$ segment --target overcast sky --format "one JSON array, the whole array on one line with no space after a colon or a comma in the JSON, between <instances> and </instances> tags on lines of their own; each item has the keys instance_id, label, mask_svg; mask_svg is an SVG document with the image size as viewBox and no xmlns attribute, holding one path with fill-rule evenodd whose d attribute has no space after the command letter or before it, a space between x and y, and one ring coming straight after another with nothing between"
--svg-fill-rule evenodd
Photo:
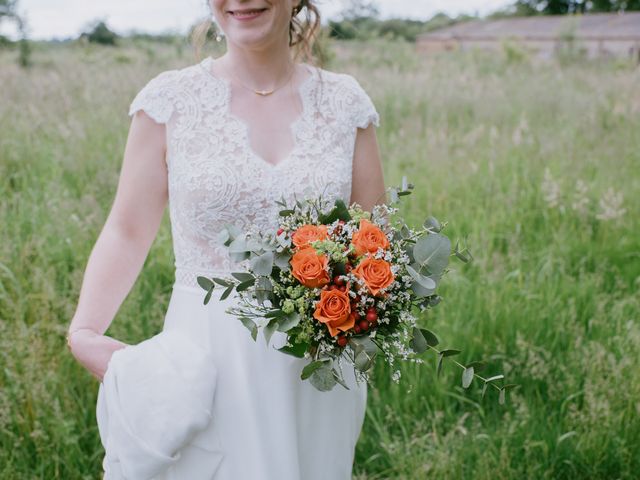
<instances>
[{"instance_id":1,"label":"overcast sky","mask_svg":"<svg viewBox=\"0 0 640 480\"><path fill-rule=\"evenodd\" d=\"M125 33L132 30L154 33L165 32L184 32L197 21L207 16L206 0L156 0L152 2L136 0L19 0L19 10L26 18L31 39L43 39L75 37L90 23L96 19L104 19L110 27L119 33ZM464 13L484 15L511 2L503 0L376 0L383 17L397 17L427 19L439 11L452 15ZM318 0L317 3L325 20L337 16L344 4L344 0ZM0 33L14 37L14 30L6 23L0 26Z\"/></svg>"}]
</instances>

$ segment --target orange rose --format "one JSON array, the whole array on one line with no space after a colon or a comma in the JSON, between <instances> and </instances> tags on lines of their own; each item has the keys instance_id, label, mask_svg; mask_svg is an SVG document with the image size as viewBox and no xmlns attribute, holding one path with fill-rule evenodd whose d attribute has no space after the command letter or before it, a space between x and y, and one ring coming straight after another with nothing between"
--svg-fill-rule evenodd
<instances>
[{"instance_id":1,"label":"orange rose","mask_svg":"<svg viewBox=\"0 0 640 480\"><path fill-rule=\"evenodd\" d=\"M360 219L359 229L353 234L352 243L358 256L367 253L375 254L379 247L386 249L389 247L389 242L387 237L381 229L366 219Z\"/></svg>"},{"instance_id":2,"label":"orange rose","mask_svg":"<svg viewBox=\"0 0 640 480\"><path fill-rule=\"evenodd\" d=\"M375 297L379 292L379 291L388 286L394 281L394 274L392 273L390 264L386 261L382 259L377 259L370 256L365 257L352 272L364 281L369 290Z\"/></svg>"},{"instance_id":3,"label":"orange rose","mask_svg":"<svg viewBox=\"0 0 640 480\"><path fill-rule=\"evenodd\" d=\"M313 315L319 322L326 324L332 337L335 337L341 331L346 331L354 327L355 323L355 317L350 315L351 311L350 300L348 292L343 292L337 289L331 290L322 290L320 299Z\"/></svg>"},{"instance_id":4,"label":"orange rose","mask_svg":"<svg viewBox=\"0 0 640 480\"><path fill-rule=\"evenodd\" d=\"M328 234L326 225L322 225L318 226L314 225L303 225L294 232L292 236L292 241L295 246L299 248L309 244L311 242L317 240L323 240L328 238Z\"/></svg>"},{"instance_id":5,"label":"orange rose","mask_svg":"<svg viewBox=\"0 0 640 480\"><path fill-rule=\"evenodd\" d=\"M311 288L321 287L329 283L330 279L327 271L328 259L325 254L318 254L316 250L311 246L307 246L295 252L290 261L293 276L305 286Z\"/></svg>"}]
</instances>

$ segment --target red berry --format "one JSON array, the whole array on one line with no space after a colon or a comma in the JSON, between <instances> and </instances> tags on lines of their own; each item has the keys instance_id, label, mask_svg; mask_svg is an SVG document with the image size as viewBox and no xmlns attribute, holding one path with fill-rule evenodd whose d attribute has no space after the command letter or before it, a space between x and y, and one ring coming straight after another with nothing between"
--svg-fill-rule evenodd
<instances>
[{"instance_id":1,"label":"red berry","mask_svg":"<svg viewBox=\"0 0 640 480\"><path fill-rule=\"evenodd\" d=\"M343 335L339 335L337 339L337 342L340 347L344 347L347 345L348 341L347 337Z\"/></svg>"},{"instance_id":2,"label":"red berry","mask_svg":"<svg viewBox=\"0 0 640 480\"><path fill-rule=\"evenodd\" d=\"M279 228L277 232L277 234L278 236L284 232L284 229L283 228Z\"/></svg>"},{"instance_id":3,"label":"red berry","mask_svg":"<svg viewBox=\"0 0 640 480\"><path fill-rule=\"evenodd\" d=\"M365 331L369 329L369 323L368 321L363 319L358 323L358 325L361 329Z\"/></svg>"},{"instance_id":4,"label":"red berry","mask_svg":"<svg viewBox=\"0 0 640 480\"><path fill-rule=\"evenodd\" d=\"M336 285L340 285L338 286L344 285L345 282L344 279L342 279L340 275L336 275L333 280Z\"/></svg>"},{"instance_id":5,"label":"red berry","mask_svg":"<svg viewBox=\"0 0 640 480\"><path fill-rule=\"evenodd\" d=\"M375 306L372 306L368 307L368 312L376 312L376 310Z\"/></svg>"},{"instance_id":6,"label":"red berry","mask_svg":"<svg viewBox=\"0 0 640 480\"><path fill-rule=\"evenodd\" d=\"M345 292L347 287L345 286L347 285L340 285L339 288L340 291Z\"/></svg>"},{"instance_id":7,"label":"red berry","mask_svg":"<svg viewBox=\"0 0 640 480\"><path fill-rule=\"evenodd\" d=\"M376 320L375 320L371 322L370 321L370 326L372 327L376 327L378 324L377 318Z\"/></svg>"},{"instance_id":8,"label":"red berry","mask_svg":"<svg viewBox=\"0 0 640 480\"><path fill-rule=\"evenodd\" d=\"M377 320L378 317L376 312L374 311L368 311L366 317L367 321L372 322L376 320Z\"/></svg>"},{"instance_id":9,"label":"red berry","mask_svg":"<svg viewBox=\"0 0 640 480\"><path fill-rule=\"evenodd\" d=\"M358 321L360 317L359 313L355 310L351 312L351 314L356 321Z\"/></svg>"},{"instance_id":10,"label":"red berry","mask_svg":"<svg viewBox=\"0 0 640 480\"><path fill-rule=\"evenodd\" d=\"M357 333L361 333L362 330L359 324L355 324L354 328L353 326L355 332Z\"/></svg>"}]
</instances>

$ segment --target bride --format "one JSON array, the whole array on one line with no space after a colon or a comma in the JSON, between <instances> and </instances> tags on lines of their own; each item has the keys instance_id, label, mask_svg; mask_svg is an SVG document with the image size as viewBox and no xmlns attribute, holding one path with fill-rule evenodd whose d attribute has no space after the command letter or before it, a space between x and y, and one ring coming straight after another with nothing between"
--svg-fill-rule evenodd
<instances>
[{"instance_id":1,"label":"bride","mask_svg":"<svg viewBox=\"0 0 640 480\"><path fill-rule=\"evenodd\" d=\"M349 389L338 387L323 393L299 378L306 361L274 350L284 343L285 333L275 332L268 347L261 337L254 341L239 320L225 311L235 300L214 298L204 306L202 290L195 280L198 275L223 276L237 270L219 240L219 232L231 224L243 231L253 227L265 231L278 225L278 201L321 195L359 204L369 211L384 194L384 183L375 129L380 118L370 98L353 76L316 67L309 53L319 25L319 12L311 0L209 0L208 5L226 40L227 51L218 58L209 57L183 68L161 72L140 90L129 107L132 118L114 204L87 263L76 312L68 328L67 341L72 354L100 383L96 414L105 455L102 463L105 479L350 480L355 448L363 424L367 397L366 386L345 368L344 375ZM140 272L168 203L175 260L175 280L161 334L134 346L104 335ZM304 54L308 63L296 60Z\"/></svg>"}]
</instances>

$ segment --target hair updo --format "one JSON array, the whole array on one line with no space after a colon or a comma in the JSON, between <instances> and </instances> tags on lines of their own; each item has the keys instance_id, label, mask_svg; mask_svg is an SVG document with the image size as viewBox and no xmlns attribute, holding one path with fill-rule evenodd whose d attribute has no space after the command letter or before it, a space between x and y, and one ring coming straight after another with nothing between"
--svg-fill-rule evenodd
<instances>
[{"instance_id":1,"label":"hair updo","mask_svg":"<svg viewBox=\"0 0 640 480\"><path fill-rule=\"evenodd\" d=\"M300 2L293 10L291 19L289 25L289 46L294 49L294 60L302 59L302 60L312 64L318 63L313 52L313 48L319 32L321 20L318 8L314 5L312 0L300 0ZM191 41L195 49L196 57L200 59L202 49L211 35L211 28L213 24L212 18L209 18L195 27L191 34ZM214 36L218 32L212 32Z\"/></svg>"}]
</instances>

